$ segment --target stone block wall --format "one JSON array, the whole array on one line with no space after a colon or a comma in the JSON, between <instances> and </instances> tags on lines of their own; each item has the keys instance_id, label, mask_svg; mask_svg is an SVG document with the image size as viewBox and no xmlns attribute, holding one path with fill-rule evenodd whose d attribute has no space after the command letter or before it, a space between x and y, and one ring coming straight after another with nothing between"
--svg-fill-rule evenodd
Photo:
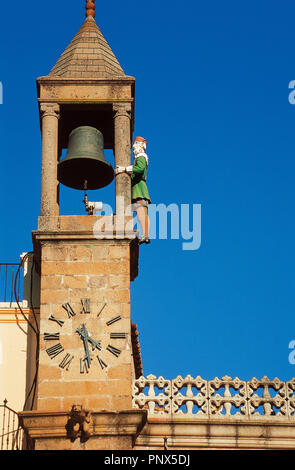
<instances>
[{"instance_id":1,"label":"stone block wall","mask_svg":"<svg viewBox=\"0 0 295 470\"><path fill-rule=\"evenodd\" d=\"M118 410L131 408L133 379L130 310L130 240L89 240L89 242L68 239L63 241L55 240L41 242L41 286L40 309L40 359L38 379L38 393L37 410L67 411L74 404L79 404L88 409L103 410ZM100 348L93 351L90 342L89 347L92 358L90 367L85 367L83 342L76 330L86 323L90 336L98 342ZM84 313L82 299L90 299L90 313ZM49 339L44 333L55 334L54 339ZM70 305L70 313L66 310L65 305ZM115 333L120 334L127 337L116 337Z\"/></svg>"}]
</instances>

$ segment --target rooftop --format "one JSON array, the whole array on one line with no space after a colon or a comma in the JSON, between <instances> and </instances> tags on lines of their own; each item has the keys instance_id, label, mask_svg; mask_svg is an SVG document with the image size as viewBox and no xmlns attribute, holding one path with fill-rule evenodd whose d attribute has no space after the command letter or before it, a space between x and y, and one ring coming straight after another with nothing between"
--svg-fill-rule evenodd
<instances>
[{"instance_id":1,"label":"rooftop","mask_svg":"<svg viewBox=\"0 0 295 470\"><path fill-rule=\"evenodd\" d=\"M93 16L89 15L86 19L78 32L63 53L49 74L50 77L77 78L108 78L124 77L125 74L120 64L96 23Z\"/></svg>"}]
</instances>

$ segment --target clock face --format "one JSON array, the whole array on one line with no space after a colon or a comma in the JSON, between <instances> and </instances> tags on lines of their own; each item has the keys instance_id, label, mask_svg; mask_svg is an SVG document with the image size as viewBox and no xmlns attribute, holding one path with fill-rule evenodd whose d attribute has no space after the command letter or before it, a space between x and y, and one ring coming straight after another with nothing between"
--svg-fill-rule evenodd
<instances>
[{"instance_id":1,"label":"clock face","mask_svg":"<svg viewBox=\"0 0 295 470\"><path fill-rule=\"evenodd\" d=\"M69 303L62 304L59 313L55 315L51 315L48 319L52 325L52 330L43 334L46 352L50 358L56 362L60 368L66 371L73 369L81 374L83 374L94 371L105 371L119 357L126 345L126 341L128 334L122 330L123 321L121 315L114 313L106 313L106 303L102 305L92 304L90 298L82 299L79 308Z\"/></svg>"}]
</instances>

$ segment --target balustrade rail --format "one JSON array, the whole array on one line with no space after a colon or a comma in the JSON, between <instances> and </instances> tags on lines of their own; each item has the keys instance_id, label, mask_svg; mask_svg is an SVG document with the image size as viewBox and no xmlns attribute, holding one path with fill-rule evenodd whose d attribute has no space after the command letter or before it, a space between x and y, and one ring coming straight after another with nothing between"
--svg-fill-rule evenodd
<instances>
[{"instance_id":1,"label":"balustrade rail","mask_svg":"<svg viewBox=\"0 0 295 470\"><path fill-rule=\"evenodd\" d=\"M149 374L146 378L142 376L133 382L133 408L147 409L150 416L181 416L203 418L258 419L282 419L295 420L295 377L287 382L283 382L277 378L271 380L266 377L261 379L253 378L248 382L227 376L206 381L199 376L195 378L189 375L184 378L179 376L172 380L166 379Z\"/></svg>"},{"instance_id":2,"label":"balustrade rail","mask_svg":"<svg viewBox=\"0 0 295 470\"><path fill-rule=\"evenodd\" d=\"M1 427L0 432L0 450L20 450L22 447L23 434L23 430L19 426L18 414L12 409L7 405L7 400L5 399L0 407L0 423Z\"/></svg>"}]
</instances>

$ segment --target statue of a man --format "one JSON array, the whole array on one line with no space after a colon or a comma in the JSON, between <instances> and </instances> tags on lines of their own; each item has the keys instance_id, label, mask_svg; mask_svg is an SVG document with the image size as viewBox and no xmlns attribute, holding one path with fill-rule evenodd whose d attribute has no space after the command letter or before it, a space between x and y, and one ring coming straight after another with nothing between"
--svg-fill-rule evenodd
<instances>
[{"instance_id":1,"label":"statue of a man","mask_svg":"<svg viewBox=\"0 0 295 470\"><path fill-rule=\"evenodd\" d=\"M139 240L139 244L145 243L150 244L149 233L149 227L148 206L151 202L146 182L148 165L148 157L145 152L147 144L147 140L142 137L135 137L133 145L134 164L126 167L116 166L115 175L125 172L131 176L132 198L133 210L136 211L137 217L141 227L142 235Z\"/></svg>"}]
</instances>

